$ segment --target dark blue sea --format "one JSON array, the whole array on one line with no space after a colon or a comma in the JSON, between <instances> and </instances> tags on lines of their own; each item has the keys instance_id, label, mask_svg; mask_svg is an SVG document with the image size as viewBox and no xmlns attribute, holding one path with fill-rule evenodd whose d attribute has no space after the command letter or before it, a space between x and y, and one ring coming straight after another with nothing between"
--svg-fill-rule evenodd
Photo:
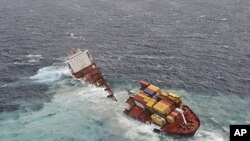
<instances>
[{"instance_id":1,"label":"dark blue sea","mask_svg":"<svg viewBox=\"0 0 250 141\"><path fill-rule=\"evenodd\" d=\"M250 124L250 0L244 0L0 0L0 141L180 141L229 141L229 124ZM152 132L154 126L141 123L123 114L124 103L128 96L125 89L137 90L139 86L138 81L142 79L147 80L159 86L163 89L172 91L180 95L185 103L191 107L201 120L201 126L194 137L184 138L173 136L164 136ZM72 77L65 63L71 48L88 49L114 90L118 103L105 98L106 94L103 89L82 83Z\"/></svg>"}]
</instances>

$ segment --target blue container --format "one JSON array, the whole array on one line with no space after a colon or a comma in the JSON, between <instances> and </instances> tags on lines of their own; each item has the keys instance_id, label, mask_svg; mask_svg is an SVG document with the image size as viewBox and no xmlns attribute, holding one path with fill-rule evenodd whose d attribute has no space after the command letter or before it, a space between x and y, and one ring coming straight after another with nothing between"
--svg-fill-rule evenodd
<instances>
[{"instance_id":1,"label":"blue container","mask_svg":"<svg viewBox=\"0 0 250 141\"><path fill-rule=\"evenodd\" d=\"M155 93L150 90L146 88L147 89L145 89L142 91L151 97L155 96L154 95L154 94Z\"/></svg>"}]
</instances>

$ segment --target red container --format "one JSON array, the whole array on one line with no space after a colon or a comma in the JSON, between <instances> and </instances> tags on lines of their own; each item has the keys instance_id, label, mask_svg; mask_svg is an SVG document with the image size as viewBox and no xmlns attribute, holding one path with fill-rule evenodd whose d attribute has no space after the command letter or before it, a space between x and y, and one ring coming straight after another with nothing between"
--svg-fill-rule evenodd
<instances>
[{"instance_id":1,"label":"red container","mask_svg":"<svg viewBox=\"0 0 250 141\"><path fill-rule=\"evenodd\" d=\"M146 104L143 97L139 96L140 95L135 95L133 98L136 103L138 102L144 106L140 108L144 108L145 104ZM137 106L139 106L138 104Z\"/></svg>"},{"instance_id":2,"label":"red container","mask_svg":"<svg viewBox=\"0 0 250 141\"><path fill-rule=\"evenodd\" d=\"M175 119L173 120L177 120L180 116L181 118L181 113L176 110L174 110L169 114Z\"/></svg>"},{"instance_id":3,"label":"red container","mask_svg":"<svg viewBox=\"0 0 250 141\"><path fill-rule=\"evenodd\" d=\"M173 117L177 117L181 115L179 111L175 110L174 109L171 113L171 114Z\"/></svg>"},{"instance_id":4,"label":"red container","mask_svg":"<svg viewBox=\"0 0 250 141\"><path fill-rule=\"evenodd\" d=\"M149 86L150 84L147 82L143 80L141 80L140 83L142 89L143 89Z\"/></svg>"}]
</instances>

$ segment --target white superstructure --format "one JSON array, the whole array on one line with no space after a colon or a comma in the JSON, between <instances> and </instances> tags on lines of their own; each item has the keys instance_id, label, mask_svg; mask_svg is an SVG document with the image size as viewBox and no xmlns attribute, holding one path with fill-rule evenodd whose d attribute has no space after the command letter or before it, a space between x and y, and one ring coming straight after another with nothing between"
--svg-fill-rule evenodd
<instances>
[{"instance_id":1,"label":"white superstructure","mask_svg":"<svg viewBox=\"0 0 250 141\"><path fill-rule=\"evenodd\" d=\"M89 55L88 50L83 51L85 52L81 51L79 51L75 54L69 57L69 60L68 58L67 62L73 73L76 73L85 68L91 65L93 61L92 57Z\"/></svg>"}]
</instances>

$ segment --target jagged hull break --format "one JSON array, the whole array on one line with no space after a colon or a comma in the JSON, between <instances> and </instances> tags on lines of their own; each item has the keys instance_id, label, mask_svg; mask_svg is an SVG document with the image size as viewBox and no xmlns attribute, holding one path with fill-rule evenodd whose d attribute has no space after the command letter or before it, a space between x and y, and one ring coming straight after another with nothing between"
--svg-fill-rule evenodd
<instances>
[{"instance_id":1,"label":"jagged hull break","mask_svg":"<svg viewBox=\"0 0 250 141\"><path fill-rule=\"evenodd\" d=\"M185 136L193 136L200 126L200 121L196 114L186 105L184 105L180 97L170 92L164 92L160 90L160 88L148 83L147 81L140 81L141 87L140 92L135 93L129 92L130 97L127 99L126 104L127 104L124 113L132 117L145 123L153 123L159 126L159 129L154 129L154 132L160 133L175 134Z\"/></svg>"},{"instance_id":2,"label":"jagged hull break","mask_svg":"<svg viewBox=\"0 0 250 141\"><path fill-rule=\"evenodd\" d=\"M117 101L109 84L105 78L103 76L100 69L96 64L92 57L89 53L88 50L82 51L78 49L74 49L73 47L72 52L72 53L66 62L71 71L72 74L75 78L80 79L89 84L92 84L98 87L104 87L107 92L109 93L108 98L112 98L113 100Z\"/></svg>"}]
</instances>

